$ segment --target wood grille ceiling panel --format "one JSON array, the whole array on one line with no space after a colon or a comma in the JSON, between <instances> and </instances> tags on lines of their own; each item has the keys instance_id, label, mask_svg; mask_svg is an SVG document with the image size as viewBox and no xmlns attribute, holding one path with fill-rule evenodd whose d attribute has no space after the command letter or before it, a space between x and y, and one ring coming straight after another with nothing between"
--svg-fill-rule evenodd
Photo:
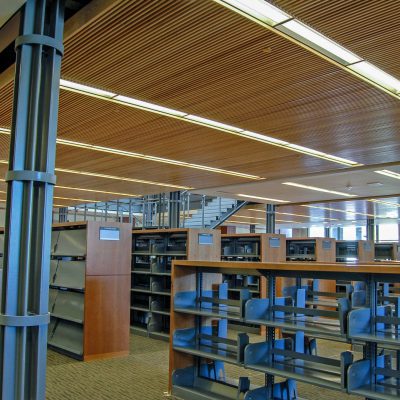
<instances>
[{"instance_id":1,"label":"wood grille ceiling panel","mask_svg":"<svg viewBox=\"0 0 400 400\"><path fill-rule=\"evenodd\" d=\"M238 126L367 164L400 160L400 106L398 101L301 48L211 1L139 0L121 2L109 12L66 41L62 75L66 78ZM195 125L78 94L61 91L59 123L59 136L63 138L238 171L270 178L340 168L339 165ZM57 163L71 169L93 168L115 174L184 185L189 182L198 187L222 186L245 180L233 177L141 161L130 160L69 149L59 145ZM133 184L64 174L62 180L80 187L85 184L119 192L155 193L161 191L156 187L139 187ZM10 83L0 92L0 126L10 126L13 88ZM338 31L343 28L341 20L334 18ZM359 9L369 8L362 2L357 2Z\"/></svg>"},{"instance_id":2,"label":"wood grille ceiling panel","mask_svg":"<svg viewBox=\"0 0 400 400\"><path fill-rule=\"evenodd\" d=\"M104 26L89 27L70 44L75 52L63 64L64 76L117 92L229 123L345 157L364 163L380 162L385 156L380 151L380 144L392 144L399 139L398 132L400 116L399 102L394 99L314 55L236 14L210 1L195 2L189 1L140 1L124 4L118 15L111 15ZM82 42L82 38L95 36L99 40ZM388 154L390 161L395 161L399 158L392 152ZM365 144L359 152L360 140ZM88 58L82 59L81 53L85 53ZM108 29L112 23L114 30Z\"/></svg>"},{"instance_id":3,"label":"wood grille ceiling panel","mask_svg":"<svg viewBox=\"0 0 400 400\"><path fill-rule=\"evenodd\" d=\"M390 74L400 78L400 65L398 61L398 56L400 52L400 41L398 25L400 18L400 6L398 0L317 0L274 0L273 3L293 16L301 20L339 43L363 58L369 61Z\"/></svg>"}]
</instances>

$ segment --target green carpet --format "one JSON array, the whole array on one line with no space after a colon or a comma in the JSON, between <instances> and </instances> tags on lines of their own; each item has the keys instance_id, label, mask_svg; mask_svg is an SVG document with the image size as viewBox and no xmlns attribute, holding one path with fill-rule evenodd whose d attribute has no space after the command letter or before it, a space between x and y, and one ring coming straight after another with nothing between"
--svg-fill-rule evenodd
<instances>
[{"instance_id":1,"label":"green carpet","mask_svg":"<svg viewBox=\"0 0 400 400\"><path fill-rule=\"evenodd\" d=\"M158 400L166 398L165 394L167 390L168 376L168 343L139 336L131 335L130 348L130 353L128 357L88 362L80 362L52 351L48 352L47 387L47 400L62 400L66 399L81 400L97 399L102 400L123 400L127 399L148 400ZM330 400L357 399L346 394L299 383L299 394L301 398L311 400ZM262 385L265 377L261 374L233 366L227 364L226 368L228 375L248 374L253 384ZM342 343L322 342L318 345L320 354L328 357L336 355L347 348Z\"/></svg>"}]
</instances>

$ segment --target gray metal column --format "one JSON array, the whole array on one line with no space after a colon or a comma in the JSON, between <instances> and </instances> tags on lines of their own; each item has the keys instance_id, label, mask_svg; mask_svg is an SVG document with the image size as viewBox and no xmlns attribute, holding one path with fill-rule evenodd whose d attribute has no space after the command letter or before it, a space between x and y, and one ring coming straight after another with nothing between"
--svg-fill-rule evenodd
<instances>
[{"instance_id":1,"label":"gray metal column","mask_svg":"<svg viewBox=\"0 0 400 400\"><path fill-rule=\"evenodd\" d=\"M362 231L361 227L356 227L356 240L362 240Z\"/></svg>"},{"instance_id":2,"label":"gray metal column","mask_svg":"<svg viewBox=\"0 0 400 400\"><path fill-rule=\"evenodd\" d=\"M338 226L337 229L337 235L336 239L339 240L343 240L343 228Z\"/></svg>"},{"instance_id":3,"label":"gray metal column","mask_svg":"<svg viewBox=\"0 0 400 400\"><path fill-rule=\"evenodd\" d=\"M272 204L267 204L266 207L266 233L275 233L275 216L276 206Z\"/></svg>"},{"instance_id":4,"label":"gray metal column","mask_svg":"<svg viewBox=\"0 0 400 400\"><path fill-rule=\"evenodd\" d=\"M48 292L53 192L56 179L54 175L61 59L63 51L62 40L64 20L64 1L28 0L22 13L19 37L15 40L16 54L16 66L9 164L9 170L6 177L8 187L5 228L4 268L0 322L0 399L5 400L45 400L45 390L48 314Z\"/></svg>"},{"instance_id":5,"label":"gray metal column","mask_svg":"<svg viewBox=\"0 0 400 400\"><path fill-rule=\"evenodd\" d=\"M68 218L68 208L66 207L63 207L59 208L59 221L60 223L67 222Z\"/></svg>"},{"instance_id":6,"label":"gray metal column","mask_svg":"<svg viewBox=\"0 0 400 400\"><path fill-rule=\"evenodd\" d=\"M250 233L256 233L256 225L252 224L250 224L249 229Z\"/></svg>"},{"instance_id":7,"label":"gray metal column","mask_svg":"<svg viewBox=\"0 0 400 400\"><path fill-rule=\"evenodd\" d=\"M324 236L328 238L329 236L330 238L330 229L329 227L325 227L324 230Z\"/></svg>"},{"instance_id":8,"label":"gray metal column","mask_svg":"<svg viewBox=\"0 0 400 400\"><path fill-rule=\"evenodd\" d=\"M180 226L180 191L175 191L177 192L173 192L169 193L169 215L168 213L169 221L169 228L179 228Z\"/></svg>"},{"instance_id":9,"label":"gray metal column","mask_svg":"<svg viewBox=\"0 0 400 400\"><path fill-rule=\"evenodd\" d=\"M366 226L366 230L367 240L371 240L375 241L375 222L374 218L368 218L367 221Z\"/></svg>"}]
</instances>

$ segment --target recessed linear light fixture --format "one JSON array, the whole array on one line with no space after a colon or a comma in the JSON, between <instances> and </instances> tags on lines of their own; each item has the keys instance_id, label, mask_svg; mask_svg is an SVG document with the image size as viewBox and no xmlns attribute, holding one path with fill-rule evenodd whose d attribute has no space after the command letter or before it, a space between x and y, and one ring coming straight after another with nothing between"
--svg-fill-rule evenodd
<instances>
[{"instance_id":1,"label":"recessed linear light fixture","mask_svg":"<svg viewBox=\"0 0 400 400\"><path fill-rule=\"evenodd\" d=\"M320 206L306 205L301 205L299 206L304 207L318 209L331 211L343 213L354 215L358 215L370 217L374 217L376 215L352 211L332 208Z\"/></svg>"},{"instance_id":2,"label":"recessed linear light fixture","mask_svg":"<svg viewBox=\"0 0 400 400\"><path fill-rule=\"evenodd\" d=\"M186 190L191 190L195 188L191 187L187 187L183 186L157 182L150 181L131 178L116 176L97 173L85 171L81 171L59 168L55 168L55 171L66 173L97 177L101 178L118 180L121 181L125 181L145 184L165 187L169 187ZM0 163L4 164L8 164L7 160L0 160Z\"/></svg>"},{"instance_id":3,"label":"recessed linear light fixture","mask_svg":"<svg viewBox=\"0 0 400 400\"><path fill-rule=\"evenodd\" d=\"M391 95L400 100L400 81L396 78L373 65L347 49L332 40L269 3L263 0L214 0L215 2L232 10L270 30L275 32L306 49L320 56L343 69Z\"/></svg>"},{"instance_id":4,"label":"recessed linear light fixture","mask_svg":"<svg viewBox=\"0 0 400 400\"><path fill-rule=\"evenodd\" d=\"M255 199L259 200L268 201L274 203L287 203L290 201L276 199L263 197L252 195L240 194L236 194L236 196L237 196L250 199Z\"/></svg>"},{"instance_id":5,"label":"recessed linear light fixture","mask_svg":"<svg viewBox=\"0 0 400 400\"><path fill-rule=\"evenodd\" d=\"M266 144L277 146L311 156L348 166L358 166L363 165L356 162L312 149L277 139L258 133L249 131L230 125L216 121L169 108L155 104L101 90L96 88L62 79L60 81L60 88L66 90L86 95L113 102L118 104L132 107L188 122L204 126L242 137L262 142Z\"/></svg>"},{"instance_id":6,"label":"recessed linear light fixture","mask_svg":"<svg viewBox=\"0 0 400 400\"><path fill-rule=\"evenodd\" d=\"M93 189L81 188L66 186L62 186L56 185L56 188L60 189L82 191L94 193L107 194L109 194L121 196L131 197L133 198L142 197L142 195L124 193L108 191L97 190Z\"/></svg>"},{"instance_id":7,"label":"recessed linear light fixture","mask_svg":"<svg viewBox=\"0 0 400 400\"><path fill-rule=\"evenodd\" d=\"M309 215L292 213L281 212L275 211L275 214L283 215L296 216L303 217L314 220L314 221L319 220L317 221L328 220L335 221L339 219L323 217L314 217ZM266 213L266 211L258 209L253 209L249 208L246 210L252 211Z\"/></svg>"},{"instance_id":8,"label":"recessed linear light fixture","mask_svg":"<svg viewBox=\"0 0 400 400\"><path fill-rule=\"evenodd\" d=\"M394 171L385 170L381 170L379 171L375 171L375 173L376 173L387 176L392 178L399 179L400 179L400 173L392 172Z\"/></svg>"},{"instance_id":9,"label":"recessed linear light fixture","mask_svg":"<svg viewBox=\"0 0 400 400\"><path fill-rule=\"evenodd\" d=\"M368 199L369 203L370 202L386 205L396 207L400 207L400 205L399 203L395 203L381 200L375 199Z\"/></svg>"},{"instance_id":10,"label":"recessed linear light fixture","mask_svg":"<svg viewBox=\"0 0 400 400\"><path fill-rule=\"evenodd\" d=\"M123 156L134 158L142 159L150 161L169 164L177 166L207 171L210 172L235 176L248 179L257 180L262 180L265 178L258 176L217 168L196 164L164 158L138 153L107 147L78 142L59 138L57 138L57 144L81 148L89 150L113 154ZM10 129L6 128L0 128L0 133L6 134L10 134Z\"/></svg>"},{"instance_id":11,"label":"recessed linear light fixture","mask_svg":"<svg viewBox=\"0 0 400 400\"><path fill-rule=\"evenodd\" d=\"M306 189L321 192L327 193L334 194L346 197L357 197L357 195L345 193L344 192L334 191L317 187L290 182L284 182L281 184Z\"/></svg>"},{"instance_id":12,"label":"recessed linear light fixture","mask_svg":"<svg viewBox=\"0 0 400 400\"><path fill-rule=\"evenodd\" d=\"M70 200L73 201L80 201L84 203L96 203L101 201L85 199L77 198L73 198L57 196L53 196L54 199ZM2 193L6 194L8 192L0 190L0 193Z\"/></svg>"},{"instance_id":13,"label":"recessed linear light fixture","mask_svg":"<svg viewBox=\"0 0 400 400\"><path fill-rule=\"evenodd\" d=\"M253 219L260 220L264 221L264 226L265 224L265 218L254 217L250 216L245 216L235 215L236 218L240 218ZM300 224L305 222L288 221L286 220L275 219L275 221L280 222L287 223L291 223Z\"/></svg>"},{"instance_id":14,"label":"recessed linear light fixture","mask_svg":"<svg viewBox=\"0 0 400 400\"><path fill-rule=\"evenodd\" d=\"M110 175L91 172L85 171L81 171L59 168L54 169L59 172L74 174L96 177L115 180L132 182L158 186L167 187L171 187L179 189L188 190L195 189L192 187L187 187L183 186L164 183L150 181L131 178Z\"/></svg>"}]
</instances>

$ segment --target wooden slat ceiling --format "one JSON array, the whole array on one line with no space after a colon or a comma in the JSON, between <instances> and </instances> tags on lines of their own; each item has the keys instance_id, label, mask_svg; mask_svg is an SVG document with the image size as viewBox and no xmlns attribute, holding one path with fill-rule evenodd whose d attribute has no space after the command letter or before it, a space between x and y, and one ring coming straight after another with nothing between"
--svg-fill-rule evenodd
<instances>
[{"instance_id":1,"label":"wooden slat ceiling","mask_svg":"<svg viewBox=\"0 0 400 400\"><path fill-rule=\"evenodd\" d=\"M399 161L400 151L400 103L386 94L288 41L211 1L138 0L117 2L115 7L66 41L62 72L64 78L99 87L118 93L227 123L367 164ZM268 178L318 172L341 168L340 165L230 135L226 133L78 94L60 91L59 137L74 140L248 173ZM57 167L117 175L199 188L244 183L246 179L96 153L59 146L57 153ZM121 192L160 193L159 187L63 174L59 174L59 183ZM0 126L10 126L13 88L11 82L0 92ZM379 20L382 29L391 24L390 9L381 7ZM334 20L339 32L342 20L323 13L317 22L321 23ZM365 29L363 20L355 19L347 35ZM360 15L371 8L362 2L357 2ZM336 7L346 8L348 0L334 1ZM399 30L393 32L392 37L400 43ZM374 34L374 42L379 46L380 35ZM308 23L306 10L303 19Z\"/></svg>"},{"instance_id":2,"label":"wooden slat ceiling","mask_svg":"<svg viewBox=\"0 0 400 400\"><path fill-rule=\"evenodd\" d=\"M399 78L400 74L400 65L398 61L398 56L400 52L400 45L398 27L398 22L400 18L400 9L399 2L395 0L345 0L341 1L321 0L273 0L272 3L326 35L360 56L387 72Z\"/></svg>"}]
</instances>

